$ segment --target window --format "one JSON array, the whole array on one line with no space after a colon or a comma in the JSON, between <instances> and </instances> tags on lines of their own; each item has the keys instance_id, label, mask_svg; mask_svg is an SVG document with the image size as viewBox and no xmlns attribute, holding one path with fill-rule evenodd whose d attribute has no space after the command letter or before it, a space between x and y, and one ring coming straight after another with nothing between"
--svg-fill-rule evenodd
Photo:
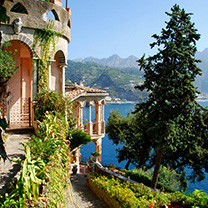
<instances>
[{"instance_id":1,"label":"window","mask_svg":"<svg viewBox=\"0 0 208 208\"><path fill-rule=\"evenodd\" d=\"M28 13L26 9L21 3L18 3L14 5L10 11L13 12L25 14L29 14Z\"/></svg>"},{"instance_id":2,"label":"window","mask_svg":"<svg viewBox=\"0 0 208 208\"><path fill-rule=\"evenodd\" d=\"M59 21L59 18L57 13L54 9L49 12L48 13L46 17L49 18Z\"/></svg>"}]
</instances>

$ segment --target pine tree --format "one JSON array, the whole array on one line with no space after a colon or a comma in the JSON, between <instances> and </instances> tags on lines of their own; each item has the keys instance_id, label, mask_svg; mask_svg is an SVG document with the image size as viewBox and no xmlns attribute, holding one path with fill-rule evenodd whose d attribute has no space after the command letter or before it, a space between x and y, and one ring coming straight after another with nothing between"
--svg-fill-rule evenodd
<instances>
[{"instance_id":1,"label":"pine tree","mask_svg":"<svg viewBox=\"0 0 208 208\"><path fill-rule=\"evenodd\" d=\"M143 112L144 116L148 114L147 121L148 128L147 133L154 143L156 158L154 172L151 186L155 189L157 184L158 176L160 165L164 155L169 153L167 151L175 152L179 149L183 149L184 145L188 143L188 141L194 133L192 132L193 116L197 109L201 109L201 108L196 101L198 91L197 90L193 83L197 75L201 75L201 70L196 64L201 61L195 59L195 54L197 50L195 42L199 40L200 36L195 28L195 24L191 22L191 14L186 12L177 5L174 5L171 9L171 13L165 12L171 18L166 24L166 28L162 28L161 35L154 34L155 42L150 44L151 48L157 47L158 51L156 54L147 58L144 56L138 60L139 65L141 70L144 70L145 78L143 85L135 87L141 91L145 90L149 91L149 96L146 102L136 104L136 112Z\"/></svg>"}]
</instances>

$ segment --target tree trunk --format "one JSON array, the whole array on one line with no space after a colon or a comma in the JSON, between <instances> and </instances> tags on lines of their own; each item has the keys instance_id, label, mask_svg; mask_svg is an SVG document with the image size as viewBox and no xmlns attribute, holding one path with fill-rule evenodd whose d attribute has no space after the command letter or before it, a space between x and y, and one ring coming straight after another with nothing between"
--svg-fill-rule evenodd
<instances>
[{"instance_id":1,"label":"tree trunk","mask_svg":"<svg viewBox=\"0 0 208 208\"><path fill-rule=\"evenodd\" d=\"M130 163L131 163L129 159L125 166L125 169L128 170L129 168Z\"/></svg>"},{"instance_id":2,"label":"tree trunk","mask_svg":"<svg viewBox=\"0 0 208 208\"><path fill-rule=\"evenodd\" d=\"M162 157L163 149L160 147L157 153L156 159L155 166L152 179L151 186L152 189L156 190L158 179L160 166Z\"/></svg>"}]
</instances>

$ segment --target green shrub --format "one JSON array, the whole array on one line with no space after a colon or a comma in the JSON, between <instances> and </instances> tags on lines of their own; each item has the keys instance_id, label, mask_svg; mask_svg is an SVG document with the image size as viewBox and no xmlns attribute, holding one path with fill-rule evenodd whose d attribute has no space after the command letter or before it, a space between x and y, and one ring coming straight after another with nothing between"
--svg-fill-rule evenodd
<instances>
[{"instance_id":1,"label":"green shrub","mask_svg":"<svg viewBox=\"0 0 208 208\"><path fill-rule=\"evenodd\" d=\"M39 122L39 126L37 131L28 144L30 146L32 154L37 158L39 157L43 159L46 163L50 160L50 156L54 154L55 152L61 148L66 148L70 147L66 139L66 135L70 134L71 129L69 127L68 122L64 119L66 118L61 118L61 119L51 113L46 113L45 118L42 122Z\"/></svg>"},{"instance_id":2,"label":"green shrub","mask_svg":"<svg viewBox=\"0 0 208 208\"><path fill-rule=\"evenodd\" d=\"M31 158L30 149L26 144L24 144L25 150L25 159L23 162L19 161L22 167L20 173L19 177L18 177L16 186L18 191L19 199L20 202L24 201L24 204L26 200L29 205L33 199L35 201L38 199L39 195L39 189L42 182L42 180L45 176L45 163L40 159L33 159Z\"/></svg>"},{"instance_id":3,"label":"green shrub","mask_svg":"<svg viewBox=\"0 0 208 208\"><path fill-rule=\"evenodd\" d=\"M50 161L47 165L46 170L47 177L45 189L45 193L43 193L44 198L48 199L47 200L47 207L55 208L58 207L66 207L66 201L68 197L68 190L71 188L70 183L70 167L71 169L70 162L70 158L67 150L65 149L61 149L62 152L57 152L52 156L51 157ZM39 205L39 207L42 207L42 203L40 200Z\"/></svg>"},{"instance_id":4,"label":"green shrub","mask_svg":"<svg viewBox=\"0 0 208 208\"><path fill-rule=\"evenodd\" d=\"M159 177L158 181L157 188L165 191L172 192L179 190L179 188L184 190L182 191L186 191L188 187L188 184L187 179L185 179L183 175L177 174L176 171L170 169L163 166L162 166L160 170ZM126 178L127 177L129 176L132 180L138 181L136 182L142 183L150 187L151 185L153 170L149 170L145 171L142 169L139 169L135 170L131 170L133 171L128 170L124 170Z\"/></svg>"},{"instance_id":5,"label":"green shrub","mask_svg":"<svg viewBox=\"0 0 208 208\"><path fill-rule=\"evenodd\" d=\"M70 147L72 150L81 145L86 145L87 143L92 142L91 136L90 136L86 133L79 129L74 129L72 132L72 136L70 140Z\"/></svg>"},{"instance_id":6,"label":"green shrub","mask_svg":"<svg viewBox=\"0 0 208 208\"><path fill-rule=\"evenodd\" d=\"M152 178L150 176L143 174L145 173L139 172L138 172L135 170L129 171L131 170L124 170L125 174L124 175L125 177L129 177L133 180L139 183L143 183L145 185L150 187L151 185ZM160 182L158 182L157 187L159 189L169 192L174 192L175 190L168 186L163 184Z\"/></svg>"},{"instance_id":7,"label":"green shrub","mask_svg":"<svg viewBox=\"0 0 208 208\"><path fill-rule=\"evenodd\" d=\"M128 183L119 183L121 182L117 179L112 178L108 178L105 176L101 176L95 177L95 176L90 179L93 183L95 183L98 188L103 189L108 193L110 197L116 199L122 207L138 207L139 202L137 198L133 192L128 187Z\"/></svg>"},{"instance_id":8,"label":"green shrub","mask_svg":"<svg viewBox=\"0 0 208 208\"><path fill-rule=\"evenodd\" d=\"M71 105L69 101L64 97L62 93L58 93L55 91L42 90L41 92L37 94L35 101L34 107L35 119L39 121L43 121L45 117L45 113L48 112L53 114L60 118L65 117L67 114L68 118L67 120L72 120L71 111Z\"/></svg>"},{"instance_id":9,"label":"green shrub","mask_svg":"<svg viewBox=\"0 0 208 208\"><path fill-rule=\"evenodd\" d=\"M166 193L158 191L153 191L148 187L142 184L132 184L129 182L122 182L117 179L110 177L103 176L92 174L90 180L96 184L97 188L103 189L108 193L111 198L115 198L119 203L121 207L140 207L144 208L149 207L155 208L168 206L169 207L182 207L187 208L194 207L192 208L204 207L208 207L208 194L196 190L188 195L184 193L178 191L171 193Z\"/></svg>"}]
</instances>

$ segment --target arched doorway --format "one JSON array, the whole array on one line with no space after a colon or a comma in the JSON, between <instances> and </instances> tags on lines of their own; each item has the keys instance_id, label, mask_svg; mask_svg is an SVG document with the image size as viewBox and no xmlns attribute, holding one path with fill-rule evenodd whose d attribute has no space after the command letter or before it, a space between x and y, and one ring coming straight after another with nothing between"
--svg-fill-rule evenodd
<instances>
[{"instance_id":1,"label":"arched doorway","mask_svg":"<svg viewBox=\"0 0 208 208\"><path fill-rule=\"evenodd\" d=\"M9 126L10 128L21 127L27 127L31 126L31 98L32 92L31 88L32 84L32 60L30 51L26 45L21 42L17 41L10 41L12 45L6 50L15 52L14 57L16 61L17 69L13 76L8 82L8 89L10 93L9 102Z\"/></svg>"}]
</instances>

